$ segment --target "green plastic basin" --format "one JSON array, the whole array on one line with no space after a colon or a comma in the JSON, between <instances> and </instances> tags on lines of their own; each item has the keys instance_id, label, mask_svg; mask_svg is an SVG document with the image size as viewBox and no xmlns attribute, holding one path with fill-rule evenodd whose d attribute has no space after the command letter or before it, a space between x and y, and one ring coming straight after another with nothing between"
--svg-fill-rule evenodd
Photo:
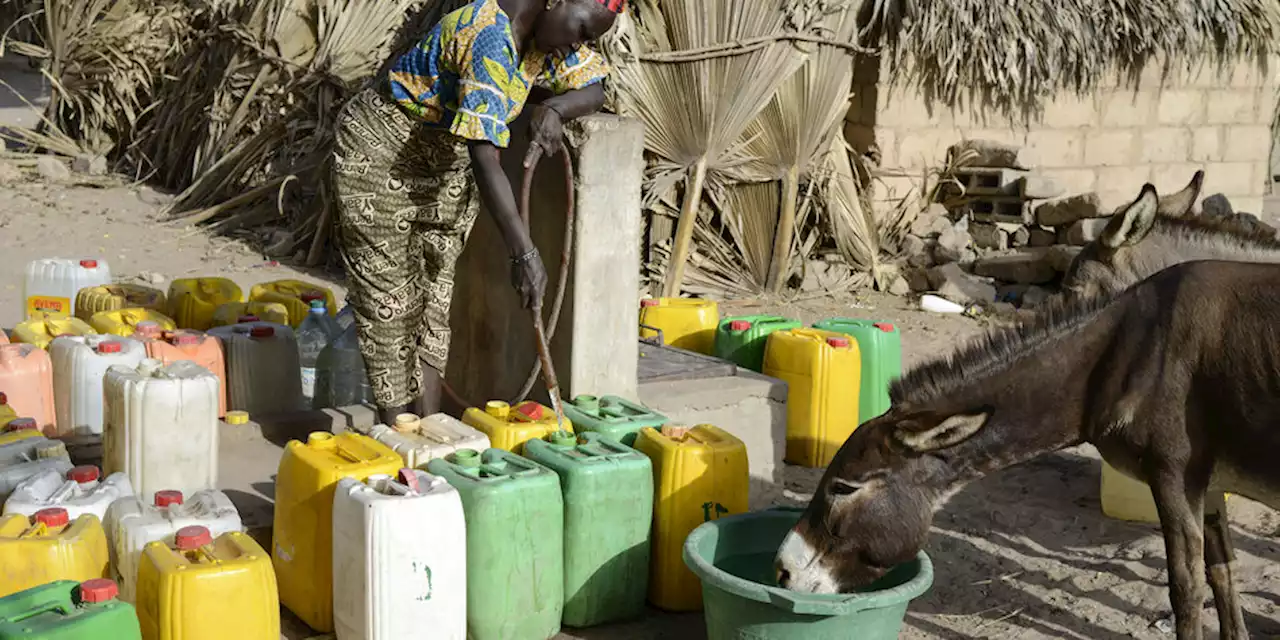
<instances>
[{"instance_id":1,"label":"green plastic basin","mask_svg":"<svg viewBox=\"0 0 1280 640\"><path fill-rule=\"evenodd\" d=\"M781 508L729 516L704 523L688 534L683 551L684 562L702 583L708 640L891 640L898 637L909 602L927 591L933 583L932 562L922 550L913 561L900 565L864 591L848 594L812 594L796 592L775 586L773 561L781 542L800 517L802 510Z\"/></svg>"}]
</instances>

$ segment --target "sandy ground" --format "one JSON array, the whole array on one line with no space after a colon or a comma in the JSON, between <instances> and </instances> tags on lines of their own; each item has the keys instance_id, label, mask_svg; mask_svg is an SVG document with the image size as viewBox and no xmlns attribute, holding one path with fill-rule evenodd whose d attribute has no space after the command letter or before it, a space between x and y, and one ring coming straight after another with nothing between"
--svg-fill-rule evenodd
<instances>
[{"instance_id":1,"label":"sandy ground","mask_svg":"<svg viewBox=\"0 0 1280 640\"><path fill-rule=\"evenodd\" d=\"M1111 639L1173 637L1151 626L1169 613L1162 542L1157 527L1116 522L1101 515L1098 494L1099 464L1095 450L1088 446L1041 458L973 484L958 495L938 514L927 550L935 562L936 578L933 590L911 604L902 636L909 639L990 637ZM164 289L171 278L196 275L225 275L243 285L284 277L302 277L342 290L329 273L308 273L272 264L241 241L211 237L199 231L158 222L160 195L124 186L105 188L46 184L30 175L0 188L0 232L5 249L0 259L0 325L8 328L19 318L23 266L37 256L96 257L108 259L119 279L137 278ZM1245 499L1232 498L1230 508L1238 560L1236 575L1252 637L1280 637L1280 516ZM782 310L808 321L836 315L875 317L901 325L906 365L947 352L957 341L982 329L981 321L917 312L902 300L872 296L839 301L823 299L789 305ZM245 515L256 526L268 525L272 480L281 443L244 439L224 443L222 475L228 488L253 499ZM655 615L637 623L563 634L562 638L704 638L699 615ZM819 476L817 471L788 468L785 490L794 505L807 498ZM15 124L15 118L30 118L0 99L0 124ZM285 637L302 639L313 634L287 620ZM10 83L31 82L29 77L14 79L15 66L0 63L0 72ZM726 305L726 313L761 309L747 305Z\"/></svg>"}]
</instances>

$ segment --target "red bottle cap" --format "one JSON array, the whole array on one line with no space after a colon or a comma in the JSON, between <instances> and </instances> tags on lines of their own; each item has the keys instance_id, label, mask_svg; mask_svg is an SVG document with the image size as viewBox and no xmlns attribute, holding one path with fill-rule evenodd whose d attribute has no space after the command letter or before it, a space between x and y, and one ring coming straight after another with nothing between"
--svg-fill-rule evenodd
<instances>
[{"instance_id":1,"label":"red bottle cap","mask_svg":"<svg viewBox=\"0 0 1280 640\"><path fill-rule=\"evenodd\" d=\"M543 407L537 403L530 402L519 405L515 410L533 420L538 420L542 418L543 412Z\"/></svg>"},{"instance_id":2,"label":"red bottle cap","mask_svg":"<svg viewBox=\"0 0 1280 640\"><path fill-rule=\"evenodd\" d=\"M84 259L79 262L80 266L86 268L93 269L98 267L98 261L93 259Z\"/></svg>"},{"instance_id":3,"label":"red bottle cap","mask_svg":"<svg viewBox=\"0 0 1280 640\"><path fill-rule=\"evenodd\" d=\"M894 331L894 326L892 323L878 322L873 324L874 327L884 332L888 332L890 333Z\"/></svg>"},{"instance_id":4,"label":"red bottle cap","mask_svg":"<svg viewBox=\"0 0 1280 640\"><path fill-rule=\"evenodd\" d=\"M7 424L4 430L8 432L24 430L37 430L38 426L35 420L29 417L20 417L12 420Z\"/></svg>"},{"instance_id":5,"label":"red bottle cap","mask_svg":"<svg viewBox=\"0 0 1280 640\"><path fill-rule=\"evenodd\" d=\"M743 320L732 320L729 325L730 329L734 331L745 331L750 329L752 325L749 321Z\"/></svg>"},{"instance_id":6,"label":"red bottle cap","mask_svg":"<svg viewBox=\"0 0 1280 640\"><path fill-rule=\"evenodd\" d=\"M654 299L643 299L639 302L641 307L655 307L659 305L659 301Z\"/></svg>"},{"instance_id":7,"label":"red bottle cap","mask_svg":"<svg viewBox=\"0 0 1280 640\"><path fill-rule=\"evenodd\" d=\"M102 578L96 578L85 581L80 584L80 599L82 603L95 604L105 602L114 599L118 596L118 586L113 580Z\"/></svg>"},{"instance_id":8,"label":"red bottle cap","mask_svg":"<svg viewBox=\"0 0 1280 640\"><path fill-rule=\"evenodd\" d=\"M157 324L140 324L135 327L134 336L137 336L145 338L153 338L162 334L162 330Z\"/></svg>"},{"instance_id":9,"label":"red bottle cap","mask_svg":"<svg viewBox=\"0 0 1280 640\"><path fill-rule=\"evenodd\" d=\"M206 527L195 525L181 528L175 533L175 545L178 550L185 551L193 550L212 543L212 537L210 532Z\"/></svg>"},{"instance_id":10,"label":"red bottle cap","mask_svg":"<svg viewBox=\"0 0 1280 640\"><path fill-rule=\"evenodd\" d=\"M267 338L275 335L274 328L270 326L253 326L250 332L250 336L256 338Z\"/></svg>"},{"instance_id":11,"label":"red bottle cap","mask_svg":"<svg viewBox=\"0 0 1280 640\"><path fill-rule=\"evenodd\" d=\"M243 315L238 317L237 323L255 322L260 320L259 316L253 315Z\"/></svg>"},{"instance_id":12,"label":"red bottle cap","mask_svg":"<svg viewBox=\"0 0 1280 640\"><path fill-rule=\"evenodd\" d=\"M154 505L158 507L167 507L173 505L181 505L184 501L184 497L182 491L172 490L161 490L154 493Z\"/></svg>"},{"instance_id":13,"label":"red bottle cap","mask_svg":"<svg viewBox=\"0 0 1280 640\"><path fill-rule=\"evenodd\" d=\"M179 346L190 346L198 344L201 341L199 336L187 333L182 333L180 334L175 334L170 336L170 340L171 344Z\"/></svg>"},{"instance_id":14,"label":"red bottle cap","mask_svg":"<svg viewBox=\"0 0 1280 640\"><path fill-rule=\"evenodd\" d=\"M100 471L98 467L93 465L83 465L72 468L66 475L66 479L81 483L86 483L98 480L100 476Z\"/></svg>"},{"instance_id":15,"label":"red bottle cap","mask_svg":"<svg viewBox=\"0 0 1280 640\"><path fill-rule=\"evenodd\" d=\"M400 483L405 485L415 492L419 491L419 480L413 469L407 468L401 468L398 473L398 479Z\"/></svg>"},{"instance_id":16,"label":"red bottle cap","mask_svg":"<svg viewBox=\"0 0 1280 640\"><path fill-rule=\"evenodd\" d=\"M99 343L96 348L97 353L102 354L107 354L120 353L122 350L122 343L117 341L108 341Z\"/></svg>"},{"instance_id":17,"label":"red bottle cap","mask_svg":"<svg viewBox=\"0 0 1280 640\"><path fill-rule=\"evenodd\" d=\"M322 292L310 291L311 292L303 293L300 297L303 302L309 303L315 300L324 300L325 296Z\"/></svg>"},{"instance_id":18,"label":"red bottle cap","mask_svg":"<svg viewBox=\"0 0 1280 640\"><path fill-rule=\"evenodd\" d=\"M69 514L65 508L57 507L50 507L35 512L31 517L32 524L41 523L48 527L57 527L69 524Z\"/></svg>"},{"instance_id":19,"label":"red bottle cap","mask_svg":"<svg viewBox=\"0 0 1280 640\"><path fill-rule=\"evenodd\" d=\"M840 348L849 347L850 343L848 339L843 337L828 337L827 340L827 344L833 347Z\"/></svg>"}]
</instances>

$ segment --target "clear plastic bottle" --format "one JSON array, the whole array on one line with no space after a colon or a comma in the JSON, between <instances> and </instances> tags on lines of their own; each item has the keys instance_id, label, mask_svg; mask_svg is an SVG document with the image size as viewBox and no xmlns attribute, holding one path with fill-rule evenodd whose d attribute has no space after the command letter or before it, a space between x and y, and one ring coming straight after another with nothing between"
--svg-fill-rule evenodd
<instances>
[{"instance_id":1,"label":"clear plastic bottle","mask_svg":"<svg viewBox=\"0 0 1280 640\"><path fill-rule=\"evenodd\" d=\"M311 408L315 395L317 362L322 351L338 337L339 331L336 321L329 316L323 300L313 300L310 304L309 314L299 327L297 333L297 341L300 359L302 390L305 408Z\"/></svg>"},{"instance_id":2,"label":"clear plastic bottle","mask_svg":"<svg viewBox=\"0 0 1280 640\"><path fill-rule=\"evenodd\" d=\"M348 406L358 404L370 404L374 402L354 324L348 324L337 338L322 350L317 361L313 409ZM342 313L337 317L342 318Z\"/></svg>"}]
</instances>

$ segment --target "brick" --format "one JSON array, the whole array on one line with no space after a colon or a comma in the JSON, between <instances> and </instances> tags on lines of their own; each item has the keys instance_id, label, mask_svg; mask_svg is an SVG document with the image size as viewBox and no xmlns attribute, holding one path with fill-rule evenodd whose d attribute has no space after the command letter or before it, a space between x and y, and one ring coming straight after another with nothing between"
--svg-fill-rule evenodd
<instances>
[{"instance_id":1,"label":"brick","mask_svg":"<svg viewBox=\"0 0 1280 640\"><path fill-rule=\"evenodd\" d=\"M1152 165L1150 181L1156 188L1158 193L1163 196L1179 191L1187 185L1196 171L1202 169L1204 165L1197 163L1175 163L1171 164ZM1133 198L1137 197L1138 191L1136 187L1131 196Z\"/></svg>"},{"instance_id":2,"label":"brick","mask_svg":"<svg viewBox=\"0 0 1280 640\"><path fill-rule=\"evenodd\" d=\"M1225 86L1229 84L1229 79L1222 77L1216 65L1203 62L1197 65L1195 69L1185 73L1185 80L1182 84L1189 87L1205 89L1216 89Z\"/></svg>"},{"instance_id":3,"label":"brick","mask_svg":"<svg viewBox=\"0 0 1280 640\"><path fill-rule=\"evenodd\" d=\"M1092 96L1082 98L1066 93L1061 93L1046 105L1043 116L1043 123L1047 126L1058 128L1093 126L1098 124L1099 120L1098 108Z\"/></svg>"},{"instance_id":4,"label":"brick","mask_svg":"<svg viewBox=\"0 0 1280 640\"><path fill-rule=\"evenodd\" d=\"M1021 178L1020 192L1023 197L1029 199L1046 199L1058 197L1064 194L1065 190L1057 181L1050 177L1042 174L1030 173Z\"/></svg>"},{"instance_id":5,"label":"brick","mask_svg":"<svg viewBox=\"0 0 1280 640\"><path fill-rule=\"evenodd\" d=\"M1204 93L1198 90L1185 89L1165 90L1160 94L1157 108L1157 122L1166 125L1192 125L1201 124L1204 119Z\"/></svg>"},{"instance_id":6,"label":"brick","mask_svg":"<svg viewBox=\"0 0 1280 640\"><path fill-rule=\"evenodd\" d=\"M1016 253L979 259L974 264L974 272L978 275L993 278L1000 281L1024 284L1040 284L1049 282L1057 278L1057 272L1047 259L1045 251L1040 249L1023 249Z\"/></svg>"},{"instance_id":7,"label":"brick","mask_svg":"<svg viewBox=\"0 0 1280 640\"><path fill-rule=\"evenodd\" d=\"M1096 171L1092 169L1047 169L1040 172L1044 177L1051 179L1062 187L1066 194L1072 194L1093 191L1096 186Z\"/></svg>"},{"instance_id":8,"label":"brick","mask_svg":"<svg viewBox=\"0 0 1280 640\"><path fill-rule=\"evenodd\" d=\"M1144 183L1149 182L1151 169L1148 164L1119 167L1111 167L1098 170L1097 192L1101 193L1116 192L1131 193L1134 197L1139 193Z\"/></svg>"},{"instance_id":9,"label":"brick","mask_svg":"<svg viewBox=\"0 0 1280 640\"><path fill-rule=\"evenodd\" d=\"M898 151L894 164L904 168L912 168L935 167L944 162L946 148L953 143L959 137L958 132L950 129L921 129L904 132L898 144Z\"/></svg>"},{"instance_id":10,"label":"brick","mask_svg":"<svg viewBox=\"0 0 1280 640\"><path fill-rule=\"evenodd\" d=\"M1051 230L1038 227L1028 229L1028 246L1035 247L1047 247L1056 243L1056 234Z\"/></svg>"},{"instance_id":11,"label":"brick","mask_svg":"<svg viewBox=\"0 0 1280 640\"><path fill-rule=\"evenodd\" d=\"M959 168L955 172L955 178L963 185L965 194L970 196L987 195L1021 195L1022 191L1023 179L1028 173L1018 169L997 168L987 166L968 166ZM959 187L953 183L949 186L959 195ZM948 156L953 152L949 149Z\"/></svg>"},{"instance_id":12,"label":"brick","mask_svg":"<svg viewBox=\"0 0 1280 640\"><path fill-rule=\"evenodd\" d=\"M1065 167L1078 167L1084 164L1085 135L1081 132L1073 130L1032 130L1026 134L1026 148L1036 161L1036 166L1044 168Z\"/></svg>"},{"instance_id":13,"label":"brick","mask_svg":"<svg viewBox=\"0 0 1280 640\"><path fill-rule=\"evenodd\" d=\"M890 128L880 127L876 127L875 140L880 150L882 166L895 166L898 156L897 146L899 134L896 130Z\"/></svg>"},{"instance_id":14,"label":"brick","mask_svg":"<svg viewBox=\"0 0 1280 640\"><path fill-rule=\"evenodd\" d=\"M1192 144L1189 159L1198 162L1214 162L1223 160L1223 149L1224 127L1198 127L1193 130L1192 137Z\"/></svg>"},{"instance_id":15,"label":"brick","mask_svg":"<svg viewBox=\"0 0 1280 640\"><path fill-rule=\"evenodd\" d=\"M1033 218L1031 207L1018 196L984 196L973 199L966 205L974 220L989 222L1000 222L1020 224L1032 222Z\"/></svg>"},{"instance_id":16,"label":"brick","mask_svg":"<svg viewBox=\"0 0 1280 640\"><path fill-rule=\"evenodd\" d=\"M1265 74L1257 68L1257 66L1245 58L1240 58L1231 70L1230 81L1230 86L1236 88L1250 88L1262 86L1267 84L1267 79Z\"/></svg>"},{"instance_id":17,"label":"brick","mask_svg":"<svg viewBox=\"0 0 1280 640\"><path fill-rule=\"evenodd\" d=\"M1270 126L1254 125L1242 125L1227 127L1223 152L1224 160L1228 162L1247 161L1269 161L1272 141Z\"/></svg>"},{"instance_id":18,"label":"brick","mask_svg":"<svg viewBox=\"0 0 1280 640\"><path fill-rule=\"evenodd\" d=\"M1036 222L1042 226L1056 226L1067 225L1081 219L1100 216L1097 194L1090 192L1052 200L1039 205L1035 210Z\"/></svg>"},{"instance_id":19,"label":"brick","mask_svg":"<svg viewBox=\"0 0 1280 640\"><path fill-rule=\"evenodd\" d=\"M1134 148L1135 136L1131 131L1101 131L1089 133L1085 140L1084 164L1094 166L1118 166L1130 164L1135 155Z\"/></svg>"},{"instance_id":20,"label":"brick","mask_svg":"<svg viewBox=\"0 0 1280 640\"><path fill-rule=\"evenodd\" d=\"M990 168L1027 169L1027 159L1023 157L1023 148L1018 145L1000 141L981 138L966 138L951 145L946 152L947 163L953 162L953 158L964 160L968 166Z\"/></svg>"},{"instance_id":21,"label":"brick","mask_svg":"<svg viewBox=\"0 0 1280 640\"><path fill-rule=\"evenodd\" d=\"M1210 124L1257 124L1257 104L1258 92L1254 90L1219 90L1209 92L1207 101L1206 122Z\"/></svg>"},{"instance_id":22,"label":"brick","mask_svg":"<svg viewBox=\"0 0 1280 640\"><path fill-rule=\"evenodd\" d=\"M1154 120L1158 94L1152 90L1138 90L1118 89L1104 94L1099 98L1101 115L1100 119L1102 128L1111 128L1141 126L1147 125Z\"/></svg>"},{"instance_id":23,"label":"brick","mask_svg":"<svg viewBox=\"0 0 1280 640\"><path fill-rule=\"evenodd\" d=\"M1237 211L1261 214L1264 208L1265 200L1264 196L1245 196L1233 198L1233 204L1237 209ZM1277 221L1273 219L1269 223L1275 226Z\"/></svg>"},{"instance_id":24,"label":"brick","mask_svg":"<svg viewBox=\"0 0 1280 640\"><path fill-rule=\"evenodd\" d=\"M1158 128L1145 130L1141 133L1139 161L1145 163L1170 162L1181 162L1187 160L1190 156L1191 142L1191 131L1187 128Z\"/></svg>"},{"instance_id":25,"label":"brick","mask_svg":"<svg viewBox=\"0 0 1280 640\"><path fill-rule=\"evenodd\" d=\"M1097 239L1112 218L1097 218L1095 219L1079 220L1068 229L1066 236L1066 243L1075 246L1083 246Z\"/></svg>"},{"instance_id":26,"label":"brick","mask_svg":"<svg viewBox=\"0 0 1280 640\"><path fill-rule=\"evenodd\" d=\"M1208 193L1221 192L1233 197L1237 195L1255 195L1260 192L1261 183L1255 187L1255 168L1258 163L1248 162L1223 162L1219 163L1210 163L1205 166L1205 179L1202 191Z\"/></svg>"}]
</instances>

